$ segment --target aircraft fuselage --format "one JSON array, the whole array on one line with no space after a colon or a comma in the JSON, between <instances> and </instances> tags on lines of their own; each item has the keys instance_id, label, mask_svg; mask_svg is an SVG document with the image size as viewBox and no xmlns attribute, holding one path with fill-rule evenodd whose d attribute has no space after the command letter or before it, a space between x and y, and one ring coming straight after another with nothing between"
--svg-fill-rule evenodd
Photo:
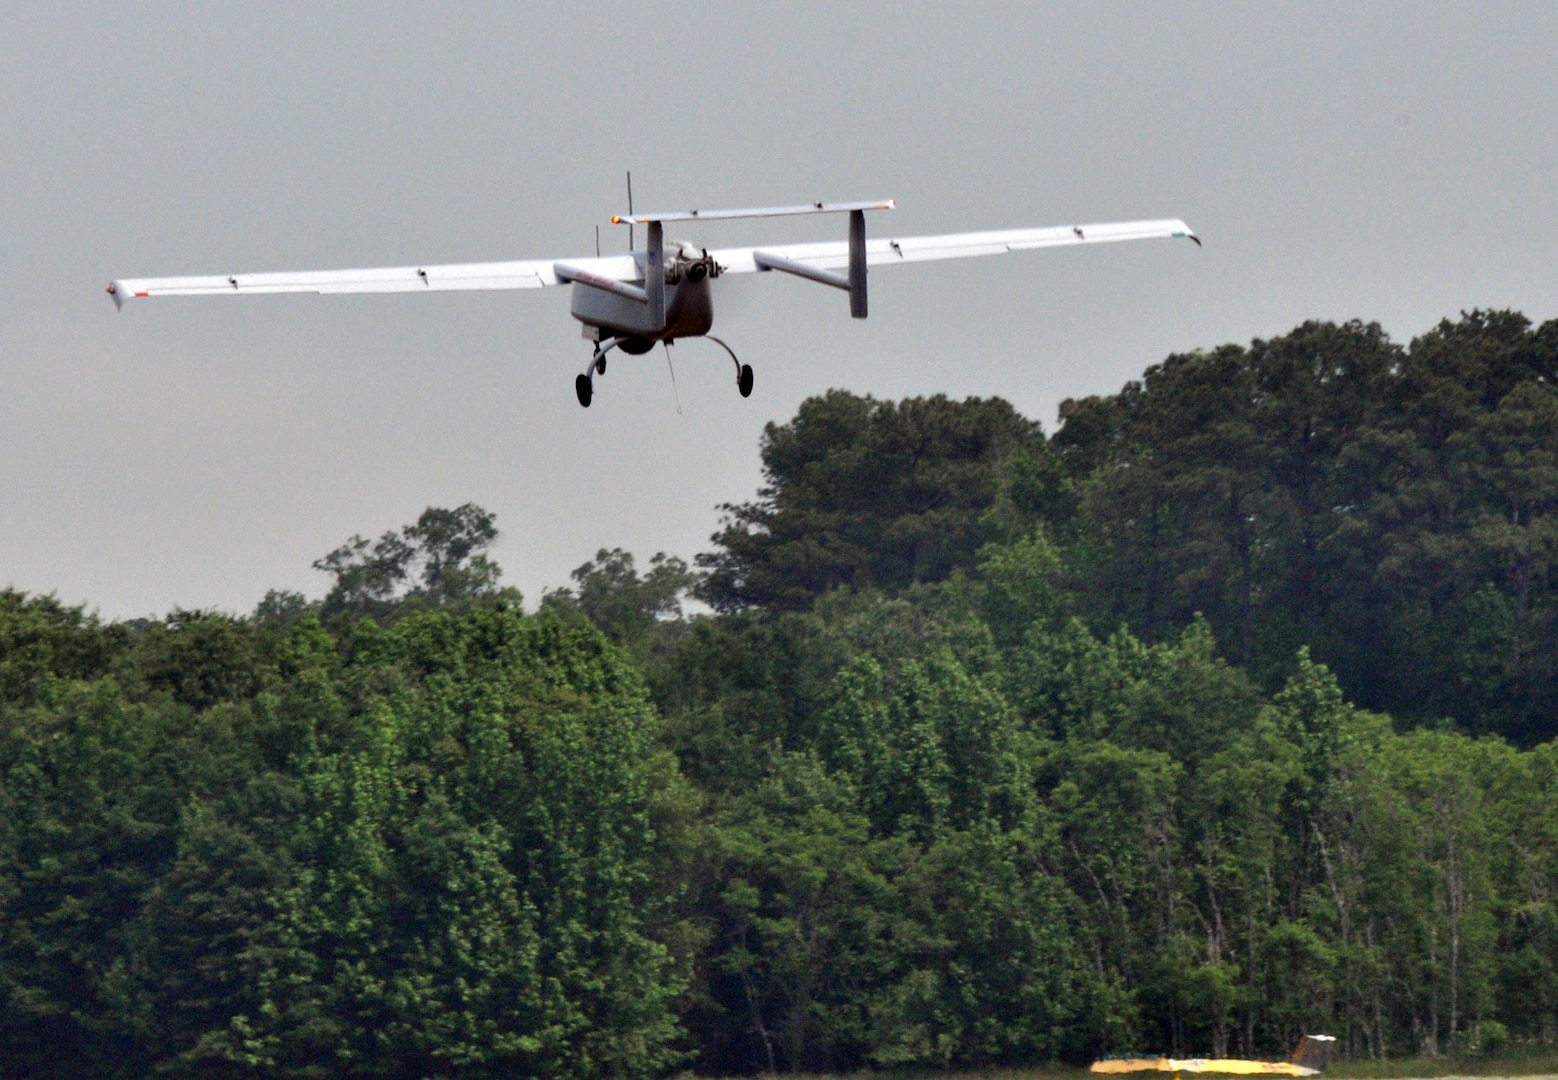
<instances>
[{"instance_id":1,"label":"aircraft fuselage","mask_svg":"<svg viewBox=\"0 0 1558 1080\"><path fill-rule=\"evenodd\" d=\"M664 327L651 326L648 307L642 302L581 283L572 285L571 314L587 327L597 327L601 336L643 340L650 343L707 335L713 325L713 309L708 276L694 280L687 274L680 274L675 284L666 284L666 306Z\"/></svg>"}]
</instances>

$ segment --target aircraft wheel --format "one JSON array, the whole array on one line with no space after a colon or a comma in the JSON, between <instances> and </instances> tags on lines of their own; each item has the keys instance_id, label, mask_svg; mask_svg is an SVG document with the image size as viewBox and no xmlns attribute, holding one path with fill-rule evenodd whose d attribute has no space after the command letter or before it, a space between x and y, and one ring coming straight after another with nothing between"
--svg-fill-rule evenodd
<instances>
[{"instance_id":1,"label":"aircraft wheel","mask_svg":"<svg viewBox=\"0 0 1558 1080\"><path fill-rule=\"evenodd\" d=\"M602 354L597 359L595 363L595 369L598 374L604 375L606 371L606 358L604 354Z\"/></svg>"},{"instance_id":2,"label":"aircraft wheel","mask_svg":"<svg viewBox=\"0 0 1558 1080\"><path fill-rule=\"evenodd\" d=\"M590 406L593 394L593 387L589 376L581 373L576 379L576 395L580 405L586 408Z\"/></svg>"},{"instance_id":3,"label":"aircraft wheel","mask_svg":"<svg viewBox=\"0 0 1558 1080\"><path fill-rule=\"evenodd\" d=\"M738 378L738 390L743 398L749 397L752 392L754 383L754 375L751 366L747 364L742 364L739 369Z\"/></svg>"}]
</instances>

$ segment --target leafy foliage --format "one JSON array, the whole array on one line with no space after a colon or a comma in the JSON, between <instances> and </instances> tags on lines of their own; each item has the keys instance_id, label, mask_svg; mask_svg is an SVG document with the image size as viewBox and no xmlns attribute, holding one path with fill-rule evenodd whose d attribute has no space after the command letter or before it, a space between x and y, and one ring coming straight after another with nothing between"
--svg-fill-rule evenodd
<instances>
[{"instance_id":1,"label":"leafy foliage","mask_svg":"<svg viewBox=\"0 0 1558 1080\"><path fill-rule=\"evenodd\" d=\"M1471 312L1399 348L1375 325L1306 323L1284 338L1172 357L1115 397L1066 402L1056 448L1078 480L1072 563L1083 611L1094 620L1124 620L1150 641L1200 613L1209 619L1226 654L1272 685L1304 644L1336 670L1350 697L1414 723L1452 715L1466 730L1499 732L1526 744L1554 737L1558 686L1558 596L1551 571L1558 493L1552 433L1558 420L1558 322L1535 329L1511 312Z\"/></svg>"},{"instance_id":2,"label":"leafy foliage","mask_svg":"<svg viewBox=\"0 0 1558 1080\"><path fill-rule=\"evenodd\" d=\"M724 506L728 519L715 540L723 550L698 560L709 572L701 596L721 612L757 606L804 611L816 597L839 585L896 592L916 582L942 580L953 568L969 566L986 535L980 521L995 496L997 467L1008 455L1043 437L1038 426L998 399L954 402L942 396L889 403L834 390L806 401L790 424L766 426L761 449L766 484L755 503Z\"/></svg>"},{"instance_id":3,"label":"leafy foliage","mask_svg":"<svg viewBox=\"0 0 1558 1080\"><path fill-rule=\"evenodd\" d=\"M373 544L358 535L314 563L314 568L331 575L334 581L320 608L326 619L346 615L388 618L404 611L430 608L463 609L501 595L518 604L518 592L499 589L500 568L484 552L498 537L494 515L472 503L451 510L429 507L414 524L386 533ZM266 598L271 606L287 607L285 599L274 594Z\"/></svg>"},{"instance_id":4,"label":"leafy foliage","mask_svg":"<svg viewBox=\"0 0 1558 1080\"><path fill-rule=\"evenodd\" d=\"M19 1075L566 1077L997 1066L1131 1050L1284 1056L1304 1031L1333 1030L1352 1056L1457 1053L1558 1042L1558 741L1554 741L1556 325L1475 311L1399 348L1372 325L1305 324L1283 338L1171 357L1114 397L1071 402L1053 440L1000 401L882 403L835 390L764 433L765 489L729 514L700 580L681 559L602 549L527 617L487 555L497 524L482 508L435 509L373 543L356 537L315 564L332 578L323 601L273 591L247 619L200 610L112 625L49 598L0 591L0 1070ZM695 588L717 612L687 616L681 600Z\"/></svg>"},{"instance_id":5,"label":"leafy foliage","mask_svg":"<svg viewBox=\"0 0 1558 1080\"><path fill-rule=\"evenodd\" d=\"M5 850L4 1041L14 1065L32 1075L182 1073L493 1075L523 1072L584 1076L652 1071L674 1060L676 981L666 949L645 935L646 886L654 850L645 762L652 757L653 719L637 679L591 633L490 606L457 619L444 613L406 616L389 633L365 625L332 640L310 616L251 665L240 702L190 701L153 681L181 662L200 669L209 654L168 633L142 663L144 690L107 680L77 684L49 706L7 710L0 745L8 825Z\"/></svg>"}]
</instances>

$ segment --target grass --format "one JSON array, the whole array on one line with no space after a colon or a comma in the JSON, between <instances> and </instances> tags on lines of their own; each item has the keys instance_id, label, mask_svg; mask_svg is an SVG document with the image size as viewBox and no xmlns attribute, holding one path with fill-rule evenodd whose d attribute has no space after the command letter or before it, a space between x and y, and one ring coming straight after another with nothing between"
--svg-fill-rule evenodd
<instances>
[{"instance_id":1,"label":"grass","mask_svg":"<svg viewBox=\"0 0 1558 1080\"><path fill-rule=\"evenodd\" d=\"M1318 1080L1405 1080L1409 1078L1470 1077L1558 1077L1558 1052L1524 1053L1516 1051L1496 1056L1443 1056L1435 1058L1404 1058L1376 1061L1365 1058L1336 1063ZM1057 1065L1017 1068L954 1072L907 1070L866 1071L849 1074L787 1074L784 1080L1088 1080L1086 1069ZM1181 1074L1182 1080L1193 1080L1205 1074ZM1161 1075L1168 1080L1167 1074L1139 1074L1145 1080ZM679 1080L692 1080L690 1075Z\"/></svg>"},{"instance_id":2,"label":"grass","mask_svg":"<svg viewBox=\"0 0 1558 1080\"><path fill-rule=\"evenodd\" d=\"M1011 1068L995 1068L959 1071L900 1069L864 1070L852 1073L796 1073L764 1074L771 1080L1089 1080L1090 1075L1086 1069L1057 1064ZM673 1080L705 1080L689 1073L678 1076Z\"/></svg>"},{"instance_id":3,"label":"grass","mask_svg":"<svg viewBox=\"0 0 1558 1080\"><path fill-rule=\"evenodd\" d=\"M1558 1076L1558 1053L1527 1053L1513 1051L1495 1056L1480 1055L1403 1058L1374 1061L1365 1058L1338 1063L1324 1075L1339 1080L1397 1080L1401 1078L1428 1078L1453 1076L1500 1077Z\"/></svg>"}]
</instances>

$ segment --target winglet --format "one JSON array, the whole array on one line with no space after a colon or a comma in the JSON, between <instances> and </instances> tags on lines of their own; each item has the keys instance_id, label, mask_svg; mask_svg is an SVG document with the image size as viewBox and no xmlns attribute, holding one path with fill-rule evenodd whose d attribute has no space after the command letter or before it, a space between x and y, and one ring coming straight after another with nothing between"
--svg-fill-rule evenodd
<instances>
[{"instance_id":1,"label":"winglet","mask_svg":"<svg viewBox=\"0 0 1558 1080\"><path fill-rule=\"evenodd\" d=\"M106 290L116 307L116 310L122 310L123 303L128 299L130 295L125 287L123 282L115 280L108 285Z\"/></svg>"}]
</instances>

